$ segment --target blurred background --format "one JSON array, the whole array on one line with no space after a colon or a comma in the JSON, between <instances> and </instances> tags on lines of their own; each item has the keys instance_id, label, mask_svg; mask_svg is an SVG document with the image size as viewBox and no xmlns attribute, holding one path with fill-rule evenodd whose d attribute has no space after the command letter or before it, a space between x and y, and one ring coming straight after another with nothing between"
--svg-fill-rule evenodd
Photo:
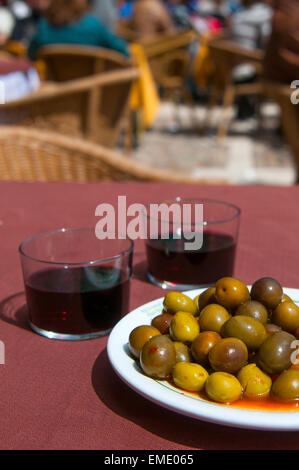
<instances>
[{"instance_id":1,"label":"blurred background","mask_svg":"<svg viewBox=\"0 0 299 470\"><path fill-rule=\"evenodd\" d=\"M0 179L83 180L130 179L238 184L290 185L297 184L299 156L299 0L26 0L1 0L0 5ZM61 137L78 139L85 146L80 155L80 170L71 170L74 160ZM68 153L68 168L58 166Z\"/></svg>"}]
</instances>

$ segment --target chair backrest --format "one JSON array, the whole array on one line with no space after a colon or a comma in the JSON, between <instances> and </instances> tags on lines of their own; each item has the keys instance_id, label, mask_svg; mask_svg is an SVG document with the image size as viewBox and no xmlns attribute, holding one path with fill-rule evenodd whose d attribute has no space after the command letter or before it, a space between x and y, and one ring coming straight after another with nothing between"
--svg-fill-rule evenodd
<instances>
[{"instance_id":1,"label":"chair backrest","mask_svg":"<svg viewBox=\"0 0 299 470\"><path fill-rule=\"evenodd\" d=\"M79 182L96 181L116 181L127 180L184 183L224 183L224 180L202 180L177 172L153 169L147 165L129 159L123 155L94 143L88 142L78 138L73 138L52 132L41 132L37 130L19 127L0 126L0 180L35 181L75 181Z\"/></svg>"},{"instance_id":2,"label":"chair backrest","mask_svg":"<svg viewBox=\"0 0 299 470\"><path fill-rule=\"evenodd\" d=\"M162 33L140 39L138 42L142 45L155 81L160 85L164 86L169 77L171 81L173 77L184 79L186 71L186 60L183 56L189 55L188 48L189 45L196 40L197 36L193 30L183 30L185 31L166 33ZM178 69L175 65L179 63L183 66Z\"/></svg>"},{"instance_id":3,"label":"chair backrest","mask_svg":"<svg viewBox=\"0 0 299 470\"><path fill-rule=\"evenodd\" d=\"M189 53L185 50L179 49L170 52L164 56L160 58L159 63L159 67L156 67L155 72L155 78L157 83L164 88L175 88L183 86L187 75L188 66L189 62Z\"/></svg>"},{"instance_id":4,"label":"chair backrest","mask_svg":"<svg viewBox=\"0 0 299 470\"><path fill-rule=\"evenodd\" d=\"M129 22L126 20L120 19L122 20L117 21L115 27L116 34L125 40L129 42L138 42L139 37L138 33L129 27Z\"/></svg>"},{"instance_id":5,"label":"chair backrest","mask_svg":"<svg viewBox=\"0 0 299 470\"><path fill-rule=\"evenodd\" d=\"M111 147L115 145L120 132L120 127L125 113L132 84L139 76L138 68L128 67L126 69L112 71L62 83L53 83L46 86L21 100L0 105L0 124L20 124L59 131L64 134L83 136L87 139L98 142L103 145Z\"/></svg>"},{"instance_id":6,"label":"chair backrest","mask_svg":"<svg viewBox=\"0 0 299 470\"><path fill-rule=\"evenodd\" d=\"M160 33L155 35L142 38L138 41L143 45L145 51L148 58L157 57L165 54L166 53L181 49L186 47L196 40L197 36L194 30L190 29L177 32Z\"/></svg>"},{"instance_id":7,"label":"chair backrest","mask_svg":"<svg viewBox=\"0 0 299 470\"><path fill-rule=\"evenodd\" d=\"M213 63L216 72L215 76L219 88L223 88L227 82L232 80L232 71L235 66L242 64L251 64L255 66L259 72L261 69L264 57L264 52L261 50L253 50L240 46L236 43L228 39L218 38L209 41L208 45L211 62Z\"/></svg>"},{"instance_id":8,"label":"chair backrest","mask_svg":"<svg viewBox=\"0 0 299 470\"><path fill-rule=\"evenodd\" d=\"M72 80L104 72L125 68L132 65L132 61L119 53L115 51L97 47L87 46L58 44L44 47L39 50L38 55L38 59L44 61L46 66L47 79L57 82Z\"/></svg>"}]
</instances>

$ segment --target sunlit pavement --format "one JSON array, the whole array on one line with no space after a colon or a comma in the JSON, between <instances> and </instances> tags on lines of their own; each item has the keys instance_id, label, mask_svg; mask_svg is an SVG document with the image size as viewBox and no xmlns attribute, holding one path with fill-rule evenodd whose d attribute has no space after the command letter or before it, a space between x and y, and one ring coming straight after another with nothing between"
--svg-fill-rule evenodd
<instances>
[{"instance_id":1,"label":"sunlit pavement","mask_svg":"<svg viewBox=\"0 0 299 470\"><path fill-rule=\"evenodd\" d=\"M224 179L231 183L242 184L267 184L290 185L296 181L294 161L288 147L279 131L279 110L275 104L269 103L262 106L260 119L252 118L240 122L234 118L230 121L228 136L221 140L216 138L217 125L222 118L221 108L216 108L211 116L211 124L208 129L203 130L207 115L206 108L198 106L174 105L170 103L163 103L160 109L159 115L152 129L142 134L139 148L133 153L132 158L145 162L156 168L171 169L207 179L214 178ZM235 117L235 110L231 109L231 117Z\"/></svg>"}]
</instances>

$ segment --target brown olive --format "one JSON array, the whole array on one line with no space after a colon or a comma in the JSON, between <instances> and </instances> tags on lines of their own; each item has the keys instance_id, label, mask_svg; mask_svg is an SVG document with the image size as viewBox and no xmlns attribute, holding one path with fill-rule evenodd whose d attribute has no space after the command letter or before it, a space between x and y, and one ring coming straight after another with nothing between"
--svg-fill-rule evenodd
<instances>
[{"instance_id":1,"label":"brown olive","mask_svg":"<svg viewBox=\"0 0 299 470\"><path fill-rule=\"evenodd\" d=\"M281 330L267 337L267 338L260 347L257 354L257 360L258 364L266 373L271 374L278 374L287 369L291 366L291 355L293 351L291 344L295 339L295 337L289 333Z\"/></svg>"},{"instance_id":2,"label":"brown olive","mask_svg":"<svg viewBox=\"0 0 299 470\"><path fill-rule=\"evenodd\" d=\"M209 352L214 345L220 340L221 340L221 336L217 332L211 331L205 331L200 333L194 340L191 345L191 353L195 361L204 366L208 366L209 364L208 356Z\"/></svg>"},{"instance_id":3,"label":"brown olive","mask_svg":"<svg viewBox=\"0 0 299 470\"><path fill-rule=\"evenodd\" d=\"M229 309L234 309L238 307L242 303L249 300L250 296L249 291L247 287L243 282L238 279L230 277L223 277L217 281L215 287L216 287L215 294L216 299L218 303Z\"/></svg>"},{"instance_id":4,"label":"brown olive","mask_svg":"<svg viewBox=\"0 0 299 470\"><path fill-rule=\"evenodd\" d=\"M191 362L191 356L190 351L187 345L183 343L178 341L174 341L173 343L175 348L176 356L176 362Z\"/></svg>"},{"instance_id":5,"label":"brown olive","mask_svg":"<svg viewBox=\"0 0 299 470\"><path fill-rule=\"evenodd\" d=\"M230 318L223 326L221 330L221 335L224 337L235 337L241 339L246 345L249 350L255 350L259 348L267 336L265 328L263 324L254 318L244 315L237 315Z\"/></svg>"},{"instance_id":6,"label":"brown olive","mask_svg":"<svg viewBox=\"0 0 299 470\"><path fill-rule=\"evenodd\" d=\"M281 373L277 379L274 382L272 386L272 395L277 398L284 401L288 401L299 400L299 370L295 369L290 369Z\"/></svg>"},{"instance_id":7,"label":"brown olive","mask_svg":"<svg viewBox=\"0 0 299 470\"><path fill-rule=\"evenodd\" d=\"M265 331L266 329L267 336L271 336L270 335L275 333L276 332L281 331L281 327L279 327L279 326L272 323L267 323L265 326Z\"/></svg>"},{"instance_id":8,"label":"brown olive","mask_svg":"<svg viewBox=\"0 0 299 470\"><path fill-rule=\"evenodd\" d=\"M153 326L159 330L161 334L168 334L169 332L169 328L173 315L166 312L165 312L153 318L151 325Z\"/></svg>"},{"instance_id":9,"label":"brown olive","mask_svg":"<svg viewBox=\"0 0 299 470\"><path fill-rule=\"evenodd\" d=\"M226 308L218 304L210 304L205 307L201 310L199 317L199 323L201 331L215 331L219 333L223 324L230 318L230 315Z\"/></svg>"},{"instance_id":10,"label":"brown olive","mask_svg":"<svg viewBox=\"0 0 299 470\"><path fill-rule=\"evenodd\" d=\"M241 304L240 304L235 313L237 315L245 315L254 318L264 324L266 324L268 320L268 312L265 306L259 302L254 300L249 300L245 302Z\"/></svg>"},{"instance_id":11,"label":"brown olive","mask_svg":"<svg viewBox=\"0 0 299 470\"><path fill-rule=\"evenodd\" d=\"M222 371L227 372L232 374L236 373L247 363L248 357L248 351L245 343L240 339L231 337L222 339L215 344L212 348L209 353L209 361L212 368L216 371Z\"/></svg>"},{"instance_id":12,"label":"brown olive","mask_svg":"<svg viewBox=\"0 0 299 470\"><path fill-rule=\"evenodd\" d=\"M151 337L156 336L161 334L159 330L156 328L152 326L148 325L140 325L132 330L129 336L129 348L131 353L137 358L139 358L139 355L141 350L143 346Z\"/></svg>"},{"instance_id":13,"label":"brown olive","mask_svg":"<svg viewBox=\"0 0 299 470\"><path fill-rule=\"evenodd\" d=\"M252 285L251 292L251 298L260 302L267 308L271 310L276 308L277 305L281 302L283 295L283 291L281 286L278 281L269 277L265 277L258 280Z\"/></svg>"},{"instance_id":14,"label":"brown olive","mask_svg":"<svg viewBox=\"0 0 299 470\"><path fill-rule=\"evenodd\" d=\"M168 377L172 369L176 362L176 355L175 348L172 341L165 335L161 335L159 336L153 337L148 341L144 345L140 353L140 364L144 372L150 377L163 379Z\"/></svg>"},{"instance_id":15,"label":"brown olive","mask_svg":"<svg viewBox=\"0 0 299 470\"><path fill-rule=\"evenodd\" d=\"M299 307L295 303L288 301L284 301L279 304L274 310L272 315L272 319L273 323L279 326L284 330L290 332L294 332L299 326Z\"/></svg>"}]
</instances>

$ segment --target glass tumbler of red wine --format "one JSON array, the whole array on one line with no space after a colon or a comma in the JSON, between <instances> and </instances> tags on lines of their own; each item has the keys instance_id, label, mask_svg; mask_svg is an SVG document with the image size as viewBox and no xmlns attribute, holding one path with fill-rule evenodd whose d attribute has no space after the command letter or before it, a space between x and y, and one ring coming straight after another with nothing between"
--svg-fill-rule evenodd
<instances>
[{"instance_id":1,"label":"glass tumbler of red wine","mask_svg":"<svg viewBox=\"0 0 299 470\"><path fill-rule=\"evenodd\" d=\"M109 333L118 320L129 311L129 298L132 270L133 242L129 239L110 239L100 240L96 237L94 229L63 229L35 236L23 242L19 248L23 273L30 325L34 331L49 338L69 340L77 340L88 339L103 336Z\"/></svg>"},{"instance_id":2,"label":"glass tumbler of red wine","mask_svg":"<svg viewBox=\"0 0 299 470\"><path fill-rule=\"evenodd\" d=\"M233 275L236 250L241 212L239 208L233 204L211 199L184 199L179 198L147 205L145 214L147 269L148 278L153 283L165 289L186 290L212 285L219 278ZM202 243L189 243L194 239Z\"/></svg>"}]
</instances>

